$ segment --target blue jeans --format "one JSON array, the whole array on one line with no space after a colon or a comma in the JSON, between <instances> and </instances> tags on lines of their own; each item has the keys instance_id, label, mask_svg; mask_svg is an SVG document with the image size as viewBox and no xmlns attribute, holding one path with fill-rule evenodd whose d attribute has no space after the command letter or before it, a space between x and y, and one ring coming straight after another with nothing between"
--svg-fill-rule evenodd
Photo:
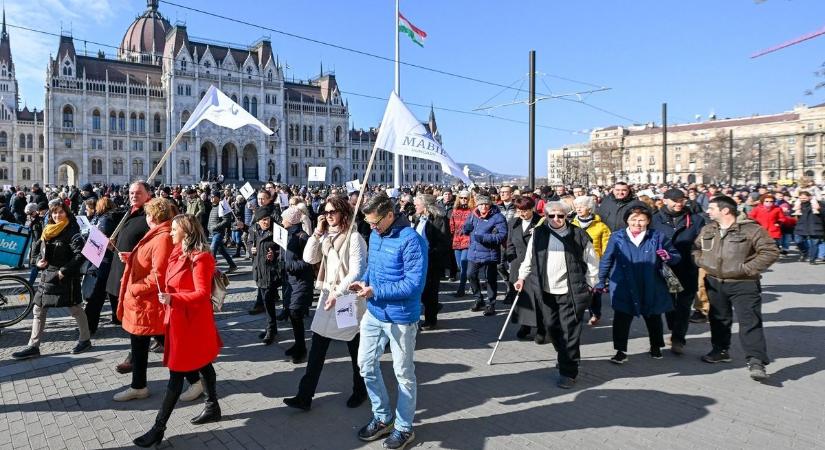
<instances>
[{"instance_id":1,"label":"blue jeans","mask_svg":"<svg viewBox=\"0 0 825 450\"><path fill-rule=\"evenodd\" d=\"M458 250L458 249L454 251L455 260L460 272L459 281L458 292L464 292L467 278L468 256L468 249Z\"/></svg>"},{"instance_id":2,"label":"blue jeans","mask_svg":"<svg viewBox=\"0 0 825 450\"><path fill-rule=\"evenodd\" d=\"M358 365L366 386L374 417L387 425L394 419L390 407L390 401L381 371L380 359L389 341L394 371L398 386L398 401L395 413L394 427L403 432L411 431L416 407L417 389L414 362L414 354L417 331L417 323L403 324L381 322L366 311L360 324L360 340L358 356Z\"/></svg>"},{"instance_id":3,"label":"blue jeans","mask_svg":"<svg viewBox=\"0 0 825 450\"><path fill-rule=\"evenodd\" d=\"M823 259L825 259L825 240L818 245L818 258Z\"/></svg>"},{"instance_id":4,"label":"blue jeans","mask_svg":"<svg viewBox=\"0 0 825 450\"><path fill-rule=\"evenodd\" d=\"M211 242L211 246L210 244L212 254L217 258L218 252L222 255L227 262L230 268L236 267L236 265L229 254L226 249L223 241L224 237L223 233L213 233L210 238Z\"/></svg>"},{"instance_id":5,"label":"blue jeans","mask_svg":"<svg viewBox=\"0 0 825 450\"><path fill-rule=\"evenodd\" d=\"M807 255L810 262L814 262L818 256L820 244L822 243L822 239L817 237L818 238L810 237L806 237L807 241L807 247L809 250Z\"/></svg>"}]
</instances>

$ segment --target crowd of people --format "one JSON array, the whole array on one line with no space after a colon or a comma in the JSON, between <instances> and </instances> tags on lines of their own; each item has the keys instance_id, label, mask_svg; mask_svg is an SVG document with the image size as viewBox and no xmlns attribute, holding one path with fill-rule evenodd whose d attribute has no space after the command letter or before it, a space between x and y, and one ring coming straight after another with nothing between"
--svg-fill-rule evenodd
<instances>
[{"instance_id":1,"label":"crowd of people","mask_svg":"<svg viewBox=\"0 0 825 450\"><path fill-rule=\"evenodd\" d=\"M30 281L36 286L34 317L29 344L12 355L19 360L39 356L48 308L66 306L78 324L79 336L72 353L89 351L107 300L112 310L111 323L127 332L131 351L115 370L131 374L131 384L112 398L120 402L150 397L146 381L149 352L161 353L171 376L153 427L133 442L144 448L161 442L176 402L206 397L204 410L190 422L200 424L221 420L215 367L222 343L214 321L213 284L220 254L229 274L238 270L238 259L250 260L257 292L249 314L266 314L266 327L257 336L263 346L274 343L280 321L290 321L294 344L284 352L293 364L307 363L295 396L282 400L289 407L310 411L330 343L343 340L352 359L353 389L345 405L354 409L369 400L372 418L357 434L364 442L384 438L384 448L403 448L412 441L417 386L414 359L417 334L439 328L441 282L458 283L452 298L473 297L471 311L490 317L497 315L497 300L514 307L518 339L553 345L558 355L558 387L572 389L578 379L583 329L602 323L603 300L610 299L615 364L627 364L631 322L638 316L647 324L650 358L663 359L663 347L676 355L684 354L690 322L710 322L712 348L701 359L708 363L728 362L734 309L750 378L764 381L770 360L762 327L760 277L776 261L795 257L814 265L825 258L825 208L822 189L809 181L797 186L718 187L713 185L665 185L631 186L622 182L606 187L557 186L526 190L513 186L479 187L420 186L398 189L370 186L362 193L335 186L313 189L267 182L247 198L238 187L212 182L194 186L151 186L139 180L128 186L29 187L0 194L0 219L26 225L32 232ZM97 267L81 254L88 232L85 223L111 238L109 249ZM398 390L397 406L392 408L378 361L389 343ZM340 327L335 315L350 308L356 323ZM304 321L311 316L311 340L307 349Z\"/></svg>"}]
</instances>

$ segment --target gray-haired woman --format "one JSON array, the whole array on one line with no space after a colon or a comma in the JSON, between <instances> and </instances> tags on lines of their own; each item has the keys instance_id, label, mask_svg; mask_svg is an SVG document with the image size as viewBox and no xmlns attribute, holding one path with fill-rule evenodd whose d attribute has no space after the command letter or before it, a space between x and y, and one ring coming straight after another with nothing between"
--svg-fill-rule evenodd
<instances>
[{"instance_id":1,"label":"gray-haired woman","mask_svg":"<svg viewBox=\"0 0 825 450\"><path fill-rule=\"evenodd\" d=\"M439 307L438 298L441 277L444 271L445 265L450 257L451 241L448 221L444 209L436 203L436 199L433 195L425 194L419 194L414 200L415 213L413 226L419 234L428 241L428 262L426 283L421 298L424 309L424 321L420 324L422 330L431 330L437 327L437 315Z\"/></svg>"}]
</instances>

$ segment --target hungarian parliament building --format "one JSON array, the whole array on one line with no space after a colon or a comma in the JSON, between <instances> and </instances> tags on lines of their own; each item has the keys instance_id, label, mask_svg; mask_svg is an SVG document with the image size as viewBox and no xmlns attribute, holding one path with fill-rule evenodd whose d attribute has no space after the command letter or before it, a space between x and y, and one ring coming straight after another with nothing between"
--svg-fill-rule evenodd
<instances>
[{"instance_id":1,"label":"hungarian parliament building","mask_svg":"<svg viewBox=\"0 0 825 450\"><path fill-rule=\"evenodd\" d=\"M147 9L130 24L113 59L101 51L96 54L78 53L72 36L61 35L56 54L49 57L43 110L19 108L19 91L4 14L0 44L0 185L29 185L38 182L50 185L123 184L148 176L211 84L217 87L275 132L271 137L249 127L231 131L204 121L180 140L155 180L170 184L191 184L222 175L227 182L269 181L307 186L309 167L326 166L326 183L339 184L364 176L377 129L351 130L349 104L343 99L334 73L322 71L315 78L304 81L286 81L283 68L268 39L262 39L243 49L190 40L184 24L173 25L158 11L158 0L147 0ZM443 174L437 162L403 157L402 184L443 182ZM389 185L393 179L393 156L379 150L370 181ZM441 141L432 110L425 126Z\"/></svg>"}]
</instances>

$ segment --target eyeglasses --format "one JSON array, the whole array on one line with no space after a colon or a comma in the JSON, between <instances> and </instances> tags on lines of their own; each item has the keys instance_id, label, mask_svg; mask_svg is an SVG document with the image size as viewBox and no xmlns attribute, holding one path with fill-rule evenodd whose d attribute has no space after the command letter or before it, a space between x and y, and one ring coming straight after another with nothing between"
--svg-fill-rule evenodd
<instances>
[{"instance_id":1,"label":"eyeglasses","mask_svg":"<svg viewBox=\"0 0 825 450\"><path fill-rule=\"evenodd\" d=\"M468 197L459 197L459 200L468 200Z\"/></svg>"},{"instance_id":2,"label":"eyeglasses","mask_svg":"<svg viewBox=\"0 0 825 450\"><path fill-rule=\"evenodd\" d=\"M386 216L386 215L382 216L376 221L374 222L369 221L365 219L365 222L372 227L377 227L380 222L383 221Z\"/></svg>"},{"instance_id":3,"label":"eyeglasses","mask_svg":"<svg viewBox=\"0 0 825 450\"><path fill-rule=\"evenodd\" d=\"M547 214L546 217L548 218L559 219L566 218L566 215L562 214Z\"/></svg>"},{"instance_id":4,"label":"eyeglasses","mask_svg":"<svg viewBox=\"0 0 825 450\"><path fill-rule=\"evenodd\" d=\"M325 210L320 214L328 216L340 212L337 210Z\"/></svg>"}]
</instances>

